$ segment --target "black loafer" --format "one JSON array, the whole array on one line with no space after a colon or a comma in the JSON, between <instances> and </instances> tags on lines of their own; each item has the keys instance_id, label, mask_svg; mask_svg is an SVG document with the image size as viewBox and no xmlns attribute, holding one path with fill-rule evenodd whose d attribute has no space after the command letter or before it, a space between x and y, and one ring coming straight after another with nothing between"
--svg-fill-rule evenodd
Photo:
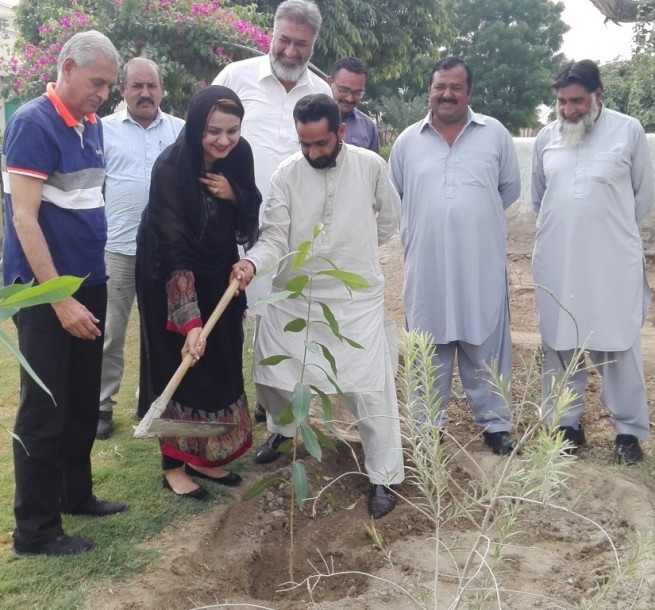
<instances>
[{"instance_id":1,"label":"black loafer","mask_svg":"<svg viewBox=\"0 0 655 610\"><path fill-rule=\"evenodd\" d=\"M264 464L272 462L278 459L280 453L278 450L279 445L289 438L280 434L274 433L262 444L253 461L258 464Z\"/></svg>"},{"instance_id":2,"label":"black loafer","mask_svg":"<svg viewBox=\"0 0 655 610\"><path fill-rule=\"evenodd\" d=\"M563 438L570 443L571 446L565 449L565 453L572 455L576 454L578 452L579 448L586 444L586 440L583 428L581 424L579 428L571 426L561 426L557 429L563 433Z\"/></svg>"},{"instance_id":3,"label":"black loafer","mask_svg":"<svg viewBox=\"0 0 655 610\"><path fill-rule=\"evenodd\" d=\"M259 403L257 403L255 408L253 412L253 418L256 422L261 423L265 423L267 419L266 411L263 406Z\"/></svg>"},{"instance_id":4,"label":"black loafer","mask_svg":"<svg viewBox=\"0 0 655 610\"><path fill-rule=\"evenodd\" d=\"M61 511L68 514L75 515L81 515L95 517L103 517L124 512L128 510L128 505L123 503L103 500L99 500L95 496L91 496L91 498L75 509Z\"/></svg>"},{"instance_id":5,"label":"black loafer","mask_svg":"<svg viewBox=\"0 0 655 610\"><path fill-rule=\"evenodd\" d=\"M187 475L203 479L227 486L238 486L243 480L241 476L236 473L230 472L226 475L222 477L212 477L194 469L193 467L185 463L184 468Z\"/></svg>"},{"instance_id":6,"label":"black loafer","mask_svg":"<svg viewBox=\"0 0 655 610\"><path fill-rule=\"evenodd\" d=\"M22 546L14 542L14 553L18 556L32 556L41 555L54 557L78 554L89 551L94 547L94 543L89 540L81 538L76 538L63 534L53 540L37 546Z\"/></svg>"},{"instance_id":7,"label":"black loafer","mask_svg":"<svg viewBox=\"0 0 655 610\"><path fill-rule=\"evenodd\" d=\"M105 440L111 437L113 430L113 415L111 411L100 411L99 413L96 434L95 438L98 440Z\"/></svg>"},{"instance_id":8,"label":"black loafer","mask_svg":"<svg viewBox=\"0 0 655 610\"><path fill-rule=\"evenodd\" d=\"M623 434L617 434L615 442L615 463L621 465L635 465L643 460L643 453L637 437L633 435Z\"/></svg>"},{"instance_id":9,"label":"black loafer","mask_svg":"<svg viewBox=\"0 0 655 610\"><path fill-rule=\"evenodd\" d=\"M370 491L368 503L368 508L370 516L374 519L378 519L390 513L396 506L395 496L391 490L387 487L382 485L372 484Z\"/></svg>"},{"instance_id":10,"label":"black loafer","mask_svg":"<svg viewBox=\"0 0 655 610\"><path fill-rule=\"evenodd\" d=\"M511 454L515 446L515 443L510 433L506 431L492 432L485 432L483 434L484 441L492 450L494 454L501 455L506 455Z\"/></svg>"},{"instance_id":11,"label":"black loafer","mask_svg":"<svg viewBox=\"0 0 655 610\"><path fill-rule=\"evenodd\" d=\"M200 487L192 491L183 494L175 492L168 481L164 475L163 480L163 488L171 492L178 497L188 499L203 501L209 499L210 495L204 488Z\"/></svg>"}]
</instances>

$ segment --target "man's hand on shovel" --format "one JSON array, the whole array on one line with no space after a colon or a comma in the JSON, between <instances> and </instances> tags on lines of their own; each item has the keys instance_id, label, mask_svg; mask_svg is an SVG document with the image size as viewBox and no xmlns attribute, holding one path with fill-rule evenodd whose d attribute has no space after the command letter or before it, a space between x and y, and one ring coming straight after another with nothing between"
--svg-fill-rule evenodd
<instances>
[{"instance_id":1,"label":"man's hand on shovel","mask_svg":"<svg viewBox=\"0 0 655 610\"><path fill-rule=\"evenodd\" d=\"M181 352L182 359L189 355L194 359L190 366L194 366L205 353L206 343L206 339L201 337L202 327L197 327L192 329L187 333L185 342Z\"/></svg>"},{"instance_id":2,"label":"man's hand on shovel","mask_svg":"<svg viewBox=\"0 0 655 610\"><path fill-rule=\"evenodd\" d=\"M255 276L256 272L255 266L249 260L243 259L233 265L230 281L237 280L239 283L239 291L245 290L245 289Z\"/></svg>"}]
</instances>

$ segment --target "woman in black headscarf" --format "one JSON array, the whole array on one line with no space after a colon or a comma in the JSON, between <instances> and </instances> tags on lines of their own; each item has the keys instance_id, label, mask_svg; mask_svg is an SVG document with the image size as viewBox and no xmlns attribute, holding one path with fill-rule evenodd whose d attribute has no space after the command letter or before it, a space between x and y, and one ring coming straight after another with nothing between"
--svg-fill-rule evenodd
<instances>
[{"instance_id":1,"label":"woman in black headscarf","mask_svg":"<svg viewBox=\"0 0 655 610\"><path fill-rule=\"evenodd\" d=\"M191 102L185 127L176 142L164 150L154 165L148 204L143 214L137 237L136 286L141 323L141 356L139 414L143 416L156 396L160 395L187 352L196 358L163 414L166 419L211 422L233 422L238 424L229 435L210 438L164 438L160 441L164 473L163 486L184 498L203 499L209 495L187 475L213 480L226 485L237 485L242 478L221 468L244 453L252 444L251 426L242 373L242 319L246 305L245 294L241 293L230 304L205 342L199 340L201 329L227 287L232 266L239 258L237 244L249 248L257 239L261 196L255 184L253 157L250 145L239 135L244 109L237 95L227 87L211 86L199 92Z\"/></svg>"}]
</instances>

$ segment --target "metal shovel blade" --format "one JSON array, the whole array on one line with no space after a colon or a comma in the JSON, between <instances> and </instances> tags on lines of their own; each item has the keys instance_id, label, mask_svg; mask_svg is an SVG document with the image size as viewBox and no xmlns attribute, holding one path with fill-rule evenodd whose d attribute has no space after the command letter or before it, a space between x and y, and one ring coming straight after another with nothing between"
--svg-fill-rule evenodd
<instances>
[{"instance_id":1,"label":"metal shovel blade","mask_svg":"<svg viewBox=\"0 0 655 610\"><path fill-rule=\"evenodd\" d=\"M135 426L134 438L171 437L196 437L201 438L222 436L229 433L236 427L237 423L225 423L199 422L172 420L158 418L153 420L147 430L139 430L139 426Z\"/></svg>"}]
</instances>

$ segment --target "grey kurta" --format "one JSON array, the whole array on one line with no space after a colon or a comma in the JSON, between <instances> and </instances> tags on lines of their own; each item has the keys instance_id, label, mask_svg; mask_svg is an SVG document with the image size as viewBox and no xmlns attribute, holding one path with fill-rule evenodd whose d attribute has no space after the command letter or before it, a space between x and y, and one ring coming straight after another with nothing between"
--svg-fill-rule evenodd
<instances>
[{"instance_id":1,"label":"grey kurta","mask_svg":"<svg viewBox=\"0 0 655 610\"><path fill-rule=\"evenodd\" d=\"M653 182L651 161L643 128L637 120L604 107L592 130L578 147L566 146L562 141L557 122L549 124L537 135L532 166L532 199L537 218L536 240L533 257L534 282L552 292L561 305L544 289L536 289L536 297L540 329L544 343L558 351L584 346L593 351L622 351L631 348L638 336L647 311L650 294L645 278L643 250L638 225L653 204ZM578 326L577 330L570 316L561 306L572 312Z\"/></svg>"},{"instance_id":2,"label":"grey kurta","mask_svg":"<svg viewBox=\"0 0 655 610\"><path fill-rule=\"evenodd\" d=\"M432 126L432 114L403 131L394 145L390 160L391 178L402 198L400 232L405 255L404 303L408 329L430 332L436 344L464 341L479 346L497 329L506 301L506 223L504 210L518 198L520 193L520 176L516 153L510 133L496 119L475 113L469 109L467 124L451 147Z\"/></svg>"},{"instance_id":3,"label":"grey kurta","mask_svg":"<svg viewBox=\"0 0 655 610\"><path fill-rule=\"evenodd\" d=\"M310 338L328 346L335 358L338 369L337 381L344 392L382 391L385 386L385 361L388 352L383 327L384 281L379 260L378 246L390 237L398 223L400 200L389 179L387 166L382 158L368 150L344 144L334 167L326 170L313 169L300 152L281 163L272 178L270 194L264 211L259 242L246 254L260 272L311 238L316 224L323 223L324 230L314 243L314 253L328 258L340 269L360 274L371 284L369 288L349 294L341 282L328 276L317 277L312 286L312 298L328 304L339 323L341 332L364 346L362 351L336 339L325 326L313 325ZM302 298L269 304L264 308L255 346L254 362L275 354L302 356L304 349L304 333L282 332L283 327L294 317L307 318L307 304ZM302 376L298 360L288 360L275 366L253 366L253 378L257 383L291 391ZM310 366L305 369L304 381L316 385L324 391L335 393L321 369ZM290 261L286 259L273 278L271 292L280 292L290 277ZM328 365L321 356L310 352L307 357L324 368ZM311 319L324 320L320 308L314 305ZM316 270L330 267L325 261L317 261L310 266Z\"/></svg>"}]
</instances>

